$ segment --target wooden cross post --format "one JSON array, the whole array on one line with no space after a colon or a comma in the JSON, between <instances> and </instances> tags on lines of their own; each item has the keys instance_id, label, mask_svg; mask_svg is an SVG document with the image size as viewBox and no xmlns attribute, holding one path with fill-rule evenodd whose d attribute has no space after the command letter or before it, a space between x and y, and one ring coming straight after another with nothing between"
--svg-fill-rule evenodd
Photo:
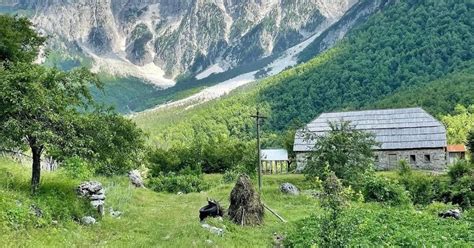
<instances>
[{"instance_id":1,"label":"wooden cross post","mask_svg":"<svg viewBox=\"0 0 474 248\"><path fill-rule=\"evenodd\" d=\"M261 192L262 188L262 170L261 155L260 136L260 120L263 120L267 118L267 117L261 115L257 107L257 111L256 115L254 115L250 116L256 119L257 136L257 140L258 158L258 182L259 192Z\"/></svg>"}]
</instances>

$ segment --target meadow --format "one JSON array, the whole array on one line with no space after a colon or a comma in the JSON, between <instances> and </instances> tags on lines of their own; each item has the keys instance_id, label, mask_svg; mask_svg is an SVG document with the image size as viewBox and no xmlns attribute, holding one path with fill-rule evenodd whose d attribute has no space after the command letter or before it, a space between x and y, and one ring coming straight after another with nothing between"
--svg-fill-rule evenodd
<instances>
[{"instance_id":1,"label":"meadow","mask_svg":"<svg viewBox=\"0 0 474 248\"><path fill-rule=\"evenodd\" d=\"M299 239L311 239L315 235L310 227L318 224L306 218L313 215L317 220L324 212L318 199L311 195L312 184L305 180L303 175L265 175L262 201L284 217L289 222L283 223L267 211L264 225L255 227L242 227L227 220L220 221L213 219L208 221L211 225L225 229L224 235L220 237L201 227L198 216L198 209L205 205L208 197L219 200L226 209L229 204L229 194L234 184L224 184L220 174L205 175L205 181L212 185L209 191L179 195L171 193L158 193L148 189L137 189L130 185L127 177L97 177L92 179L102 182L106 189L106 209L111 208L124 212L120 219L112 218L108 213L94 226L84 226L78 223L77 218L90 213L81 200L76 197L74 189L81 181L67 177L62 171L44 174L40 191L37 196L31 197L29 189L29 168L19 164L8 158L0 158L0 238L2 247L194 247L273 247L275 235L293 236L297 227L308 225L307 231L299 234ZM471 247L474 243L474 215L472 210L466 212L461 220L437 218L437 212L453 206L437 203L422 207L393 207L377 203L366 203L353 201L346 217L357 223L352 232L352 242L364 246L388 246L402 245L415 247L428 246L442 246ZM280 192L279 185L284 182L291 182L301 189L303 193L297 196L288 196ZM30 210L31 203L43 210L43 218L35 217ZM394 176L394 173L381 173L380 176Z\"/></svg>"}]
</instances>

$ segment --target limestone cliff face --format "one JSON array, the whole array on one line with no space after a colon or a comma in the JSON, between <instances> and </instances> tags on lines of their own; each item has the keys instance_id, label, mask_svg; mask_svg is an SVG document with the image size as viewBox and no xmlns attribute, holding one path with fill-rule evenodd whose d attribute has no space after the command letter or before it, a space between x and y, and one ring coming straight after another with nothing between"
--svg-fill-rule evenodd
<instances>
[{"instance_id":1,"label":"limestone cliff face","mask_svg":"<svg viewBox=\"0 0 474 248\"><path fill-rule=\"evenodd\" d=\"M79 47L82 52L91 56L97 60L104 58L124 61L131 66L139 66L151 65L163 69L167 77L171 78L184 73L196 74L213 65L217 65L225 70L251 61L282 52L335 23L358 1L352 0L170 0L17 0L20 7L30 9L34 13L33 20L40 29L52 36L54 40L51 45L66 51L72 47Z\"/></svg>"}]
</instances>

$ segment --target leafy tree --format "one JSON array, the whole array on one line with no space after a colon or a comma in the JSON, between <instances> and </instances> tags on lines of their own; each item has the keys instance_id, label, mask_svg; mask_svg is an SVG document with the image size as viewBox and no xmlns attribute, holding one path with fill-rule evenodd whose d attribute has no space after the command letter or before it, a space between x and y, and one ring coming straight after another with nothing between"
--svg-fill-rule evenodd
<instances>
[{"instance_id":1,"label":"leafy tree","mask_svg":"<svg viewBox=\"0 0 474 248\"><path fill-rule=\"evenodd\" d=\"M40 184L41 170L41 157L45 151L59 160L63 160L77 156L97 165L96 170L105 174L122 173L136 163L144 146L144 141L141 130L137 128L135 124L112 111L96 108L89 90L92 85L101 89L102 85L94 74L83 68L67 72L32 64L44 40L34 30L31 23L27 19L7 16L0 16L0 135L2 139L0 143L0 148L14 150L30 148L33 160L32 167L32 193L36 192Z\"/></svg>"},{"instance_id":2,"label":"leafy tree","mask_svg":"<svg viewBox=\"0 0 474 248\"><path fill-rule=\"evenodd\" d=\"M364 174L373 171L374 156L372 148L377 144L374 139L373 135L356 129L352 126L350 122L341 121L339 122L328 123L331 129L326 135L314 137L310 133L308 138L315 139L316 143L312 153L311 152L305 172L308 176L314 177L316 176L323 179L327 178L327 169L334 172L336 176L350 183L358 183Z\"/></svg>"},{"instance_id":3,"label":"leafy tree","mask_svg":"<svg viewBox=\"0 0 474 248\"><path fill-rule=\"evenodd\" d=\"M44 43L46 39L38 34L34 29L31 22L27 18L14 16L0 15L0 61L21 62L31 63L35 60L41 47Z\"/></svg>"},{"instance_id":4,"label":"leafy tree","mask_svg":"<svg viewBox=\"0 0 474 248\"><path fill-rule=\"evenodd\" d=\"M468 134L471 129L474 129L474 105L467 107L458 104L455 108L455 114L451 115L449 114L442 117L442 121L447 129L448 143L453 144L466 144Z\"/></svg>"},{"instance_id":5,"label":"leafy tree","mask_svg":"<svg viewBox=\"0 0 474 248\"><path fill-rule=\"evenodd\" d=\"M136 168L138 164L142 163L144 157L145 143L144 136L142 130L137 128L136 124L113 111L109 109L97 109L93 111L85 113L79 113L72 124L76 132L71 134L67 134L68 138L75 141L70 143L70 146L63 146L58 149L50 149L49 154L60 160L64 160L70 157L79 156L94 166L94 172L105 175L122 174L126 173L132 168Z\"/></svg>"},{"instance_id":6,"label":"leafy tree","mask_svg":"<svg viewBox=\"0 0 474 248\"><path fill-rule=\"evenodd\" d=\"M72 146L77 142L71 136L79 137L75 128L75 122L80 114L78 107L86 107L91 98L87 88L91 84L98 84L94 76L84 69L77 70L67 73L37 65L19 63L6 69L0 67L0 133L4 140L3 145L9 148L20 149L25 148L25 143L30 149L33 157L32 174L32 191L35 192L39 188L41 165L41 154L47 149L59 149Z\"/></svg>"}]
</instances>

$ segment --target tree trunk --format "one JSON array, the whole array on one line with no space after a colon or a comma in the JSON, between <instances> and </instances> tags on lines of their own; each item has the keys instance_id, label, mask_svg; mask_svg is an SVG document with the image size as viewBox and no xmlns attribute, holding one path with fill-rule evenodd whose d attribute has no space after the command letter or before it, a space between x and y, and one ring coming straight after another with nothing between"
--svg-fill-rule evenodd
<instances>
[{"instance_id":1,"label":"tree trunk","mask_svg":"<svg viewBox=\"0 0 474 248\"><path fill-rule=\"evenodd\" d=\"M30 145L32 153L33 160L32 167L32 173L31 186L32 194L35 194L39 188L41 172L41 155L43 148L37 144L36 139L34 138L30 140Z\"/></svg>"}]
</instances>

